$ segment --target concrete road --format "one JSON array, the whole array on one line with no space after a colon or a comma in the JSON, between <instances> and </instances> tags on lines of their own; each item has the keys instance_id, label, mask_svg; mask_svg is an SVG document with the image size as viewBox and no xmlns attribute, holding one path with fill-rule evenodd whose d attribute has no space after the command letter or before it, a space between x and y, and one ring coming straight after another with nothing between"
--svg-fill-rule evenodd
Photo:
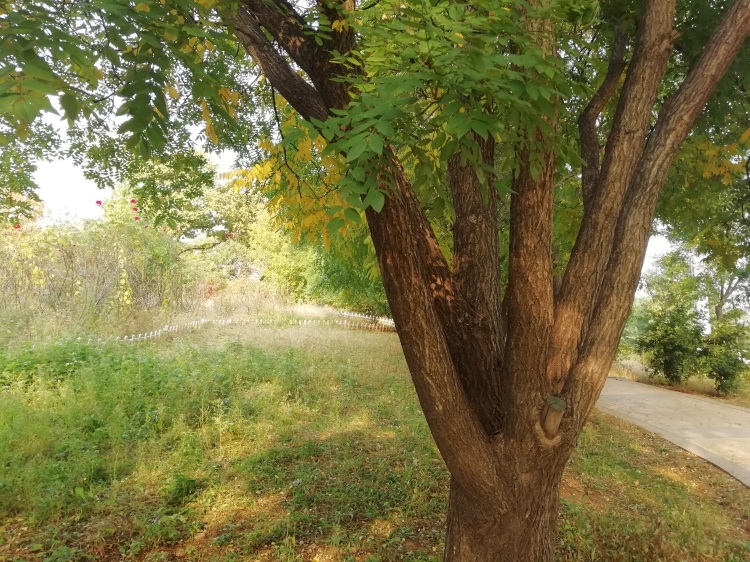
<instances>
[{"instance_id":1,"label":"concrete road","mask_svg":"<svg viewBox=\"0 0 750 562\"><path fill-rule=\"evenodd\" d=\"M615 377L609 377L596 407L602 411L635 424L661 436L684 449L703 458L722 469L750 487L750 410L704 398L664 389Z\"/></svg>"}]
</instances>

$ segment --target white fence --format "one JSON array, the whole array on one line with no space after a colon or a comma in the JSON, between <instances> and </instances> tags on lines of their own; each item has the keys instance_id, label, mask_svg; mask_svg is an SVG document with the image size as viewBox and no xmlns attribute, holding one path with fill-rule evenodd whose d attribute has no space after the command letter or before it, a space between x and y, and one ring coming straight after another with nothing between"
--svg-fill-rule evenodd
<instances>
[{"instance_id":1,"label":"white fence","mask_svg":"<svg viewBox=\"0 0 750 562\"><path fill-rule=\"evenodd\" d=\"M250 325L269 327L318 326L334 326L347 329L386 332L395 332L394 320L388 318L371 316L348 312L338 312L343 316L368 320L365 322L346 319L342 320L326 319L282 318L257 318L253 320L245 319L201 319L186 323L169 325L152 331L124 336L103 338L99 337L78 338L73 340L64 340L68 343L74 342L78 343L101 344L109 342L115 342L134 343L156 339L167 336L174 336L181 332L190 331L206 325L222 326L233 325L245 326Z\"/></svg>"}]
</instances>

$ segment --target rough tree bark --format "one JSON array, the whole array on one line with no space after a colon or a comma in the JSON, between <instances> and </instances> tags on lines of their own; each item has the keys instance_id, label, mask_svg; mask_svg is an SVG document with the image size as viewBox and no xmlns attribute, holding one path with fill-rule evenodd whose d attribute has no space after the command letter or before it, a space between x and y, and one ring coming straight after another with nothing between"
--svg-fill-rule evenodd
<instances>
[{"instance_id":1,"label":"rough tree bark","mask_svg":"<svg viewBox=\"0 0 750 562\"><path fill-rule=\"evenodd\" d=\"M559 484L570 452L601 391L635 292L658 195L677 150L750 31L750 0L735 0L707 44L704 53L677 92L660 110L654 128L650 131L657 95L672 51L675 0L647 0L639 17L629 64L625 64L628 38L618 32L612 47L609 73L579 119L584 165L582 183L585 212L574 250L559 288L554 290L552 263L552 200L555 166L551 153L533 154L521 148L511 205L509 280L502 305L498 271L498 219L492 192L486 204L476 174L456 157L448 162L449 189L456 212L453 269L449 267L393 149L389 172L395 183L380 214L368 209L367 217L391 309L423 412L451 476L445 560L454 561L549 561L554 555ZM285 0L242 0L234 24L238 37L272 84L303 117L324 119L331 109L345 109L349 97L329 53L354 50L356 37L348 30L316 44L314 32ZM617 104L600 163L599 115L609 101ZM354 9L354 0L337 0L324 3L329 19ZM485 162L492 163L494 145L480 141ZM543 162L541 174L531 175L531 159Z\"/></svg>"}]
</instances>

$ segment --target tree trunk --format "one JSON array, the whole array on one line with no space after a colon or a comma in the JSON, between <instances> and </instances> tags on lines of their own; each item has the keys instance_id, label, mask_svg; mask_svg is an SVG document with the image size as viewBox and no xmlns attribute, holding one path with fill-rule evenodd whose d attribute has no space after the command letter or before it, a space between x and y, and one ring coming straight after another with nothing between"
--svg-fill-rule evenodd
<instances>
[{"instance_id":1,"label":"tree trunk","mask_svg":"<svg viewBox=\"0 0 750 562\"><path fill-rule=\"evenodd\" d=\"M560 474L544 482L529 479L527 475L518 474L498 496L513 498L511 502L504 502L497 497L478 502L465 496L455 482L451 482L449 501L446 542L444 560L450 562L547 562L553 560L557 542L557 523Z\"/></svg>"}]
</instances>

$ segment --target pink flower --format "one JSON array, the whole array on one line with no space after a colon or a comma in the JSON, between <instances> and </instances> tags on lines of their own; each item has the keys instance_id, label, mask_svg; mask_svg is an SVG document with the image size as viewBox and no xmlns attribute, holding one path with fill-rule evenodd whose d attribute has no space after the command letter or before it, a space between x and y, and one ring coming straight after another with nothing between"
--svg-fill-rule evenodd
<instances>
[{"instance_id":1,"label":"pink flower","mask_svg":"<svg viewBox=\"0 0 750 562\"><path fill-rule=\"evenodd\" d=\"M21 225L19 224L15 224L13 228L16 229L20 229L21 227Z\"/></svg>"},{"instance_id":2,"label":"pink flower","mask_svg":"<svg viewBox=\"0 0 750 562\"><path fill-rule=\"evenodd\" d=\"M140 221L140 217L136 216L135 218L134 216L134 220L138 221L139 219Z\"/></svg>"},{"instance_id":3,"label":"pink flower","mask_svg":"<svg viewBox=\"0 0 750 562\"><path fill-rule=\"evenodd\" d=\"M135 204L136 203L136 199L131 199L130 202L131 204Z\"/></svg>"},{"instance_id":4,"label":"pink flower","mask_svg":"<svg viewBox=\"0 0 750 562\"><path fill-rule=\"evenodd\" d=\"M149 225L145 225L144 228L148 229L149 227Z\"/></svg>"},{"instance_id":5,"label":"pink flower","mask_svg":"<svg viewBox=\"0 0 750 562\"><path fill-rule=\"evenodd\" d=\"M138 207L133 207L132 210L137 212L139 210Z\"/></svg>"},{"instance_id":6,"label":"pink flower","mask_svg":"<svg viewBox=\"0 0 750 562\"><path fill-rule=\"evenodd\" d=\"M95 203L97 206L101 206L102 205L102 201L100 200L96 200Z\"/></svg>"}]
</instances>

